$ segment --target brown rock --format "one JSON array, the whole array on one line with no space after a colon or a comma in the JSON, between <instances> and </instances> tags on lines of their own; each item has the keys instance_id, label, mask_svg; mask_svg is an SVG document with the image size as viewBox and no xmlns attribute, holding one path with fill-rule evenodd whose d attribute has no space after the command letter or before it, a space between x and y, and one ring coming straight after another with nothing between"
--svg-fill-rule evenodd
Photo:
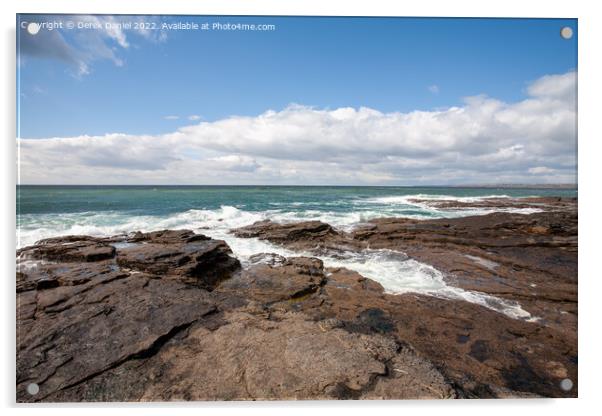
<instances>
[{"instance_id":1,"label":"brown rock","mask_svg":"<svg viewBox=\"0 0 602 416\"><path fill-rule=\"evenodd\" d=\"M314 222L291 224L278 224L266 221L233 231L236 235L262 238L294 250L303 250L314 254L337 256L341 251L369 249L388 249L402 252L415 259L435 267L444 273L448 284L518 302L533 315L541 318L544 324L576 333L577 317L577 221L576 200L568 198L525 198L521 199L497 198L468 203L455 201L421 201L452 208L500 206L507 208L537 207L546 211L528 215L503 213L448 219L420 220L397 218L382 218L373 220L349 233L338 232L321 234L308 240L287 237L290 229L306 230L315 227Z\"/></svg>"},{"instance_id":2,"label":"brown rock","mask_svg":"<svg viewBox=\"0 0 602 416\"><path fill-rule=\"evenodd\" d=\"M289 311L303 312L318 322L335 322L335 326L352 333L377 334L394 338L402 344L406 343L437 368L447 380L452 380L460 397L525 397L531 395L555 397L575 397L577 388L567 393L560 388L560 368L564 368L569 378L575 381L577 376L577 344L576 333L541 325L540 323L517 320L478 305L462 301L441 299L417 294L389 295L377 284L345 269L329 269L326 283L316 292L295 302L277 302L269 305L267 311L282 313Z\"/></svg>"},{"instance_id":3,"label":"brown rock","mask_svg":"<svg viewBox=\"0 0 602 416\"><path fill-rule=\"evenodd\" d=\"M144 400L152 401L189 400L268 400L376 398L431 398L454 397L454 391L437 370L410 349L401 347L392 339L384 336L356 334L337 328L324 329L319 322L309 321L300 313L286 313L270 319L240 310L226 313L224 317L225 323L214 330L208 329L200 323L193 324L186 332L186 337L173 337L154 355L143 361L138 359L125 363L124 368L111 369L89 381L59 392L54 399L67 400Z\"/></svg>"},{"instance_id":4,"label":"brown rock","mask_svg":"<svg viewBox=\"0 0 602 416\"><path fill-rule=\"evenodd\" d=\"M252 266L230 279L221 284L219 290L237 293L241 295L265 303L270 303L301 298L316 291L325 282L325 278L322 261L314 258L295 257L285 260L283 264L274 267L267 264L257 264Z\"/></svg>"},{"instance_id":5,"label":"brown rock","mask_svg":"<svg viewBox=\"0 0 602 416\"><path fill-rule=\"evenodd\" d=\"M43 259L48 261L67 262L93 262L113 258L116 251L114 247L93 237L88 237L77 239L77 236L68 236L64 238L43 240L38 242L36 246L31 247L25 252L21 250L18 254L23 254L29 259Z\"/></svg>"},{"instance_id":6,"label":"brown rock","mask_svg":"<svg viewBox=\"0 0 602 416\"><path fill-rule=\"evenodd\" d=\"M353 398L412 398L453 397L456 393L440 373L427 361L386 333L352 331L342 328L343 322L331 319L315 322L309 315L270 307L283 302L308 304L307 300L318 292L327 279L322 262L316 258L294 257L270 265L258 263L226 280L212 293L181 278L182 266L163 268L162 262L173 261L184 252L201 253L208 248L221 249L223 243L181 232L165 232L148 235L139 233L127 240L113 240L118 258L91 262L48 262L44 259L26 267L22 263L19 272L17 351L17 401L213 400ZM213 256L214 267L230 268L230 258ZM346 278L362 291L366 280L359 275ZM27 385L37 383L41 391L33 397L27 393ZM20 259L30 258L30 251L36 247L21 249ZM90 240L69 237L69 245ZM64 245L62 240L45 243L48 247ZM366 316L366 322L372 326L379 317ZM124 263L147 271L124 269ZM131 262L118 261L124 258L134 258Z\"/></svg>"},{"instance_id":7,"label":"brown rock","mask_svg":"<svg viewBox=\"0 0 602 416\"><path fill-rule=\"evenodd\" d=\"M17 401L247 400L262 399L380 399L478 397L575 397L577 393L577 360L576 302L571 291L576 285L576 219L569 209L556 210L527 216L497 214L469 219L423 221L379 219L348 235L318 223L282 226L274 223L255 224L241 235L270 239L290 247L334 253L341 249L391 248L432 263L447 272L449 282L517 300L544 318L537 322L516 320L476 304L415 294L389 295L379 284L345 268L325 269L320 259L308 257L283 257L265 252L250 259L250 266L242 270L226 244L186 230L136 234L102 239L75 236L47 240L19 251L17 281ZM108 245L116 251L108 258L87 255ZM576 384L569 393L561 389L559 382L567 377ZM39 384L40 392L32 397L25 391L30 382ZM546 227L546 233L533 231L533 227Z\"/></svg>"},{"instance_id":8,"label":"brown rock","mask_svg":"<svg viewBox=\"0 0 602 416\"><path fill-rule=\"evenodd\" d=\"M150 355L166 341L194 322L215 311L216 307L208 298L204 290L189 287L173 280L158 280L135 274L103 283L93 281L82 285L66 286L38 291L35 301L35 312L32 319L20 319L17 333L17 396L19 401L42 400L51 395L77 385L133 358ZM40 385L40 393L35 397L28 396L26 389L31 382ZM17 301L21 304L28 296L22 293Z\"/></svg>"},{"instance_id":9,"label":"brown rock","mask_svg":"<svg viewBox=\"0 0 602 416\"><path fill-rule=\"evenodd\" d=\"M213 289L218 282L227 278L240 267L239 261L231 256L232 252L225 242L221 240L213 240L203 235L195 234L190 230L174 231L165 230L146 234L138 233L128 240L129 245L119 250L117 257L117 264L122 267L142 272L154 274L175 276L180 279L192 284L196 284L207 289Z\"/></svg>"},{"instance_id":10,"label":"brown rock","mask_svg":"<svg viewBox=\"0 0 602 416\"><path fill-rule=\"evenodd\" d=\"M275 223L269 220L264 221L260 221L248 226L232 230L233 234L239 237L246 238L256 238L268 240L272 242L294 246L304 247L311 244L314 248L321 243L337 237L340 234L329 225L320 221L311 221L298 223L282 224Z\"/></svg>"}]
</instances>

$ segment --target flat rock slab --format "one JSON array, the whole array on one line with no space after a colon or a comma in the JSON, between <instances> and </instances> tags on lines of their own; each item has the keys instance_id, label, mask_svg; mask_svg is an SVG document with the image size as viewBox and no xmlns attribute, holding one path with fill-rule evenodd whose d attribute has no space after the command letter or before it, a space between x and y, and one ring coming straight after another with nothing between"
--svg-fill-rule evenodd
<instances>
[{"instance_id":1,"label":"flat rock slab","mask_svg":"<svg viewBox=\"0 0 602 416\"><path fill-rule=\"evenodd\" d=\"M338 238L340 234L330 225L320 221L311 221L295 223L276 223L269 220L263 220L250 225L232 230L232 233L238 237L245 238L258 238L285 245L289 247L302 249L304 247L310 246L313 248L321 246L323 243Z\"/></svg>"},{"instance_id":2,"label":"flat rock slab","mask_svg":"<svg viewBox=\"0 0 602 416\"><path fill-rule=\"evenodd\" d=\"M287 313L267 319L251 310L241 310L223 315L226 322L213 331L199 324L191 326L184 339L174 339L166 344L161 351L144 363L132 364L126 372L118 369L111 370L89 382L63 391L56 398L67 400L85 398L89 400L130 400L159 401L182 400L268 400L389 398L410 399L455 397L455 392L436 369L410 349L402 347L391 338L378 335L355 334L323 323L307 320L303 314ZM129 380L136 380L133 386L124 391L114 387L128 384Z\"/></svg>"},{"instance_id":3,"label":"flat rock slab","mask_svg":"<svg viewBox=\"0 0 602 416\"><path fill-rule=\"evenodd\" d=\"M286 300L292 300L301 298L317 291L322 284L326 281L322 261L314 258L295 257L286 259L280 264L273 266L266 264L255 264L220 285L219 291L230 291L260 302L271 303Z\"/></svg>"},{"instance_id":4,"label":"flat rock slab","mask_svg":"<svg viewBox=\"0 0 602 416\"><path fill-rule=\"evenodd\" d=\"M129 276L96 286L93 290L82 290L77 286L64 286L60 288L43 290L38 293L35 300L35 313L32 319L19 322L17 345L17 383L18 399L29 401L30 397L25 391L29 383L37 383L40 388L39 399L83 382L134 357L152 353L163 341L197 320L216 310L216 306L208 299L204 291L173 281L152 279L142 276ZM59 290L60 294L44 292L55 292Z\"/></svg>"},{"instance_id":5,"label":"flat rock slab","mask_svg":"<svg viewBox=\"0 0 602 416\"><path fill-rule=\"evenodd\" d=\"M239 261L232 256L232 252L228 245L222 240L214 240L202 235L195 234L188 230L174 231L166 230L149 233L137 233L126 241L130 243L119 250L116 259L117 264L124 268L154 274L176 276L181 280L211 290L220 281L227 278L240 267Z\"/></svg>"},{"instance_id":6,"label":"flat rock slab","mask_svg":"<svg viewBox=\"0 0 602 416\"><path fill-rule=\"evenodd\" d=\"M469 397L575 397L577 393L577 333L560 325L519 321L474 304L411 294L389 296L379 284L343 267L326 269L319 259L310 257L284 257L269 253L257 254L244 269L224 242L185 230L163 231L102 238L72 236L47 240L18 251L17 285L17 401L259 400L310 399L403 399ZM304 232L286 233L300 247L307 239L329 251L329 244L342 240L361 249L363 240L316 224L294 228ZM472 249L458 254L468 266L497 273L509 267L502 260ZM407 227L389 222L374 225L368 239L386 241L381 226L391 227L393 235L402 235ZM113 247L111 256L90 257L85 254L100 248ZM574 390L564 391L558 386L567 377L575 382ZM33 396L26 392L30 383L37 383L41 391ZM433 224L434 229L449 229L443 224ZM396 237L391 240L395 246L402 240Z\"/></svg>"},{"instance_id":7,"label":"flat rock slab","mask_svg":"<svg viewBox=\"0 0 602 416\"><path fill-rule=\"evenodd\" d=\"M531 208L542 211L527 215L509 212L500 212L470 217L418 220L403 218L382 218L371 220L350 232L330 231L326 224L315 221L287 224L264 221L231 231L238 236L264 239L294 250L302 250L313 254L337 256L341 252L362 250L367 248L392 250L404 253L414 259L433 266L444 273L448 284L466 289L485 293L517 302L533 316L541 318L542 322L559 330L575 333L577 328L577 202L574 198L495 198L471 202L435 200L415 201L447 209L459 209L497 207L505 210ZM290 234L291 230L296 230L296 234Z\"/></svg>"},{"instance_id":8,"label":"flat rock slab","mask_svg":"<svg viewBox=\"0 0 602 416\"><path fill-rule=\"evenodd\" d=\"M51 239L39 241L36 246L30 247L26 250L22 250L18 253L29 259L63 262L91 262L113 258L117 250L111 245L93 237L89 237L77 240L75 236L69 236L64 239Z\"/></svg>"},{"instance_id":9,"label":"flat rock slab","mask_svg":"<svg viewBox=\"0 0 602 416\"><path fill-rule=\"evenodd\" d=\"M290 311L303 312L317 322L333 322L336 326L353 333L386 335L412 346L424 358L434 364L447 380L453 380L460 397L526 397L533 395L548 397L575 397L577 390L564 391L560 384L564 378L577 379L577 333L535 323L517 320L475 304L415 294L391 295L385 293L379 284L363 277L357 273L343 268L326 269L327 281L318 291L302 299L271 304L267 310L282 313Z\"/></svg>"}]
</instances>

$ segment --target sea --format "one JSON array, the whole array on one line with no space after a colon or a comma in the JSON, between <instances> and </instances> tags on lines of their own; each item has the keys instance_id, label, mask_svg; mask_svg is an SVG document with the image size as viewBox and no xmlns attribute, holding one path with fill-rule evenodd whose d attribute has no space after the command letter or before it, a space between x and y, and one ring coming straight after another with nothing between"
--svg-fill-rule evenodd
<instances>
[{"instance_id":1,"label":"sea","mask_svg":"<svg viewBox=\"0 0 602 416\"><path fill-rule=\"evenodd\" d=\"M30 245L41 239L64 235L82 235L105 236L141 231L168 229L188 229L228 242L235 256L245 265L253 254L269 252L287 256L312 254L292 251L258 239L245 239L234 237L228 230L268 219L278 222L321 220L341 230L350 230L373 218L384 217L400 217L418 219L447 218L486 214L500 211L526 214L537 212L536 208L521 209L491 208L444 210L411 200L448 199L471 202L493 197L512 198L539 196L577 197L577 190L564 188L390 187L254 186L53 186L21 185L17 188L17 248ZM517 303L478 292L464 290L448 285L442 272L427 264L408 258L405 254L389 250L365 250L361 253L351 252L333 257L326 255L320 257L328 267L346 267L378 282L390 293L417 293L451 299L459 299L478 304L516 319L538 320Z\"/></svg>"}]
</instances>

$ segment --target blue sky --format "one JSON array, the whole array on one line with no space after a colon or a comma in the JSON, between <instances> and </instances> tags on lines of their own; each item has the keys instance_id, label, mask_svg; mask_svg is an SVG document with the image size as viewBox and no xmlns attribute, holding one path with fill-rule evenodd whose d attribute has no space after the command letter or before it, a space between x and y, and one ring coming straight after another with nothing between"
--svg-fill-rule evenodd
<instances>
[{"instance_id":1,"label":"blue sky","mask_svg":"<svg viewBox=\"0 0 602 416\"><path fill-rule=\"evenodd\" d=\"M459 105L463 97L484 94L511 102L524 98L526 84L546 74L560 73L576 67L576 37L567 41L559 36L560 27L569 26L576 30L576 20L484 19L238 17L220 18L182 17L161 20L172 21L274 23L277 30L266 32L191 31L168 31L164 41L154 41L132 34L129 48L122 48L113 40L106 41L123 63L120 67L108 59L94 59L90 64L90 74L78 77L72 73L77 70L61 60L25 57L20 69L20 133L23 138L105 134L110 133L151 134L166 133L187 122L186 115L198 115L208 122L231 115L257 115L268 109L279 110L292 103L328 108L368 106L384 112L422 110ZM74 38L72 31L64 30L63 34L68 41ZM168 115L179 115L180 120L165 120ZM22 20L35 21L32 16L23 16Z\"/></svg>"},{"instance_id":2,"label":"blue sky","mask_svg":"<svg viewBox=\"0 0 602 416\"><path fill-rule=\"evenodd\" d=\"M19 15L18 20L18 133L20 140L20 176L22 183L243 184L436 185L473 183L572 183L576 181L577 22L573 19L314 18L289 17L117 16L45 16ZM276 27L273 31L191 30L138 30L115 26L125 22L153 24L174 23L268 24ZM39 32L31 35L21 22L42 24ZM67 29L68 21L78 25L100 25L100 29ZM570 40L559 36L563 26L572 28L574 35ZM47 22L64 23L63 29L47 30Z\"/></svg>"}]
</instances>

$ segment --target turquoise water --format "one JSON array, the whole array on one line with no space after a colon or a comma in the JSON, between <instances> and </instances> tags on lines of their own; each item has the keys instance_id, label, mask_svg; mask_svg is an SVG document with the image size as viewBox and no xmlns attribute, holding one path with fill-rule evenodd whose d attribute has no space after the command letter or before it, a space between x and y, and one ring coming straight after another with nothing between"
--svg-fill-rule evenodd
<instances>
[{"instance_id":1,"label":"turquoise water","mask_svg":"<svg viewBox=\"0 0 602 416\"><path fill-rule=\"evenodd\" d=\"M420 195L463 197L504 196L516 197L533 196L576 196L576 190L556 189L467 188L401 187L284 187L250 186L127 186L120 187L107 186L18 186L18 212L22 214L40 214L115 211L128 212L134 214L163 215L194 209L217 209L223 206L233 206L251 211L262 211L276 208L297 212L309 209L313 210L346 212L374 208L369 206L362 207L361 203L375 198ZM413 207L395 207L402 210L407 209L412 213ZM387 208L386 203L381 206Z\"/></svg>"},{"instance_id":2,"label":"turquoise water","mask_svg":"<svg viewBox=\"0 0 602 416\"><path fill-rule=\"evenodd\" d=\"M421 219L478 215L504 210L504 208L438 209L411 199L455 199L461 201L472 201L490 197L577 196L577 190L557 189L391 187L323 187L209 186L18 186L17 191L17 247L29 245L43 238L62 235L89 235L102 236L141 231L165 229L189 229L226 241L244 265L255 253L272 252L286 256L297 255L312 255L312 253L295 253L261 240L236 238L229 233L230 229L251 224L256 221L270 219L279 222L285 222L315 219L324 221L340 229L350 229L372 218L391 216ZM354 252L320 257L328 267L346 267L379 282L390 293L414 292L447 298L460 299L479 304L518 319L535 319L517 303L476 292L462 290L448 285L443 274L431 266L408 258L404 254L385 250L365 250L360 253ZM506 210L523 214L537 212L531 208Z\"/></svg>"},{"instance_id":3,"label":"turquoise water","mask_svg":"<svg viewBox=\"0 0 602 416\"><path fill-rule=\"evenodd\" d=\"M245 216L249 220L269 218L282 221L321 219L339 227L348 227L374 217L393 216L416 218L433 218L488 213L484 210L442 211L407 201L412 198L451 198L463 200L495 196L519 197L532 196L576 196L577 190L551 189L396 187L296 187L274 186L17 186L17 222L20 233L20 245L31 244L37 239L69 233L103 234L153 229L165 225L182 228L188 224L191 228L209 226L217 219L233 226L245 225Z\"/></svg>"}]
</instances>

